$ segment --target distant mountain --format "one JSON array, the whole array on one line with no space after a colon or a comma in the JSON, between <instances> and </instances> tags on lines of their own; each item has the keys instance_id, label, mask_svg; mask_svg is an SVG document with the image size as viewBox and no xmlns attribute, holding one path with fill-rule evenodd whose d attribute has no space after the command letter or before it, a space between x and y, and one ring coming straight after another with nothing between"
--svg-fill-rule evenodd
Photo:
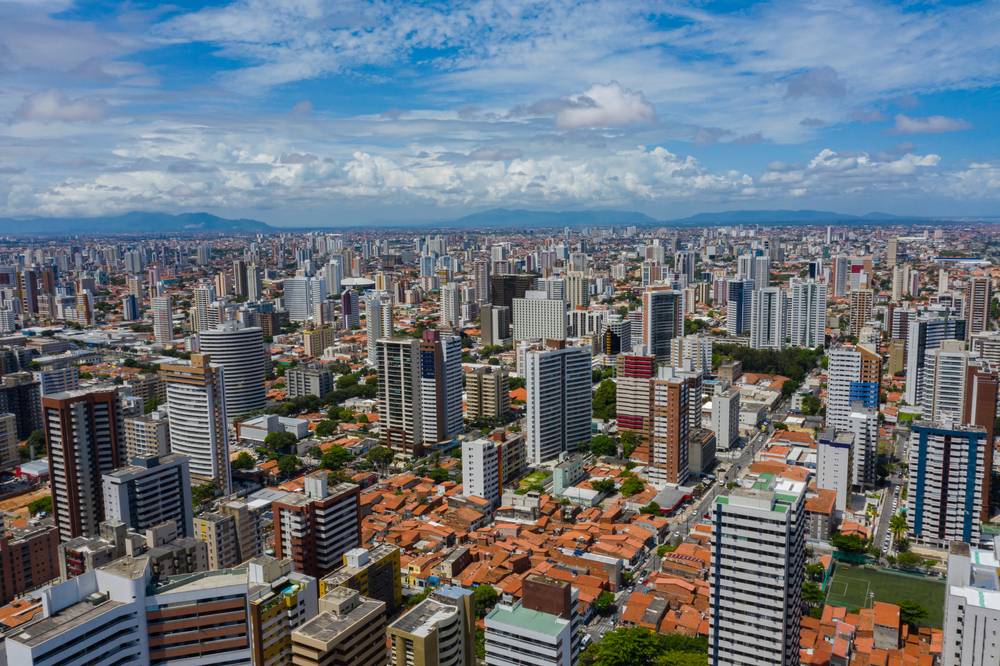
<instances>
[{"instance_id":1,"label":"distant mountain","mask_svg":"<svg viewBox=\"0 0 1000 666\"><path fill-rule=\"evenodd\" d=\"M555 211L534 211L530 210L497 208L471 214L446 222L442 222L439 226L474 228L522 228L526 230L537 228L547 228L567 226L612 225L618 226L627 225L646 226L660 224L661 222L641 212L617 210Z\"/></svg>"},{"instance_id":2,"label":"distant mountain","mask_svg":"<svg viewBox=\"0 0 1000 666\"><path fill-rule=\"evenodd\" d=\"M875 212L862 216L827 211L813 210L742 210L702 213L684 218L672 220L672 224L693 226L707 224L733 223L756 224L804 222L858 222L866 220L897 219L916 219Z\"/></svg>"},{"instance_id":3,"label":"distant mountain","mask_svg":"<svg viewBox=\"0 0 1000 666\"><path fill-rule=\"evenodd\" d=\"M202 212L177 214L154 212L131 212L115 216L44 218L40 217L26 218L0 218L0 234L17 235L92 235L216 233L245 233L270 232L276 229L263 222L251 219L229 219Z\"/></svg>"}]
</instances>

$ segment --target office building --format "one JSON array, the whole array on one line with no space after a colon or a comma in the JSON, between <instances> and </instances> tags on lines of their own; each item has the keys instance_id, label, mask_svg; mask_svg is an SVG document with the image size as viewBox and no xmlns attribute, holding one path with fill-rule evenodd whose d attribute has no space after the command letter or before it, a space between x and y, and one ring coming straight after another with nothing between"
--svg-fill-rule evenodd
<instances>
[{"instance_id":1,"label":"office building","mask_svg":"<svg viewBox=\"0 0 1000 666\"><path fill-rule=\"evenodd\" d=\"M854 435L848 432L839 432L831 429L826 431L819 437L817 445L817 460L816 483L817 488L834 490L836 494L835 506L837 510L842 512L846 510L848 504L850 489L853 483L854 471L853 459Z\"/></svg>"},{"instance_id":2,"label":"office building","mask_svg":"<svg viewBox=\"0 0 1000 666\"><path fill-rule=\"evenodd\" d=\"M53 512L62 542L78 536L97 536L100 522L104 519L103 496L101 490L101 476L123 465L125 452L120 399L116 390L94 389L53 394L42 399L53 496Z\"/></svg>"},{"instance_id":3,"label":"office building","mask_svg":"<svg viewBox=\"0 0 1000 666\"><path fill-rule=\"evenodd\" d=\"M263 340L262 328L256 327L245 327L236 321L228 321L214 329L199 333L200 352L210 356L213 362L223 368L226 412L229 419L234 419L247 413L263 409L266 405L265 374L266 349Z\"/></svg>"},{"instance_id":4,"label":"office building","mask_svg":"<svg viewBox=\"0 0 1000 666\"><path fill-rule=\"evenodd\" d=\"M556 347L539 350L529 350L525 356L525 373L527 398L526 423L528 456L533 465L555 459L563 452L576 450L589 442L591 435L592 400L591 391L592 379L590 350L584 347Z\"/></svg>"},{"instance_id":5,"label":"office building","mask_svg":"<svg viewBox=\"0 0 1000 666\"><path fill-rule=\"evenodd\" d=\"M574 666L578 661L582 645L581 629L582 621L578 613L578 593L568 582L533 573L524 579L522 600L512 603L499 603L485 618L486 665L491 666L518 666L524 664L539 666Z\"/></svg>"},{"instance_id":6,"label":"office building","mask_svg":"<svg viewBox=\"0 0 1000 666\"><path fill-rule=\"evenodd\" d=\"M384 602L369 598L352 589L344 587L334 587L319 599L318 614L297 627L291 634L291 663L295 666L330 666L334 665L369 666L384 666L387 657L386 642L386 606Z\"/></svg>"},{"instance_id":7,"label":"office building","mask_svg":"<svg viewBox=\"0 0 1000 666\"><path fill-rule=\"evenodd\" d=\"M496 273L491 276L491 305L512 308L514 298L524 298L526 292L535 288L536 276L532 274L520 274Z\"/></svg>"},{"instance_id":8,"label":"office building","mask_svg":"<svg viewBox=\"0 0 1000 666\"><path fill-rule=\"evenodd\" d=\"M168 454L161 457L134 458L129 465L121 467L103 475L104 520L123 523L133 530L142 531L170 520L174 521L179 534L185 537L193 537L193 515L190 477L187 458L179 454Z\"/></svg>"},{"instance_id":9,"label":"office building","mask_svg":"<svg viewBox=\"0 0 1000 666\"><path fill-rule=\"evenodd\" d=\"M214 483L225 495L230 493L229 441L227 411L224 389L224 369L211 361L211 357L203 354L192 354L189 363L163 364L160 371L166 387L170 445L172 452L187 456L193 484Z\"/></svg>"},{"instance_id":10,"label":"office building","mask_svg":"<svg viewBox=\"0 0 1000 666\"><path fill-rule=\"evenodd\" d=\"M369 365L376 366L378 357L377 348L377 340L384 338L389 338L393 336L393 312L392 299L387 293L377 292L365 298L366 316L366 326L368 361Z\"/></svg>"},{"instance_id":11,"label":"office building","mask_svg":"<svg viewBox=\"0 0 1000 666\"><path fill-rule=\"evenodd\" d=\"M827 285L813 280L801 280L794 277L790 282L789 332L789 346L796 347L815 348L825 345L826 310L827 306Z\"/></svg>"},{"instance_id":12,"label":"office building","mask_svg":"<svg viewBox=\"0 0 1000 666\"><path fill-rule=\"evenodd\" d=\"M716 445L718 450L728 450L738 443L739 437L740 393L739 389L719 380L713 391L711 407L711 425L716 437Z\"/></svg>"},{"instance_id":13,"label":"office building","mask_svg":"<svg viewBox=\"0 0 1000 666\"><path fill-rule=\"evenodd\" d=\"M419 456L423 450L423 433L420 402L421 391L420 342L412 338L390 338L377 340L378 360L377 366L380 433L383 444L400 453Z\"/></svg>"},{"instance_id":14,"label":"office building","mask_svg":"<svg viewBox=\"0 0 1000 666\"><path fill-rule=\"evenodd\" d=\"M954 542L950 544L947 565L947 582L945 587L944 634L941 655L941 666L993 666L1000 663L1000 643L996 638L1000 631L1000 537L994 536L991 549L977 547L968 543Z\"/></svg>"},{"instance_id":15,"label":"office building","mask_svg":"<svg viewBox=\"0 0 1000 666\"><path fill-rule=\"evenodd\" d=\"M961 426L946 422L917 421L912 425L908 450L908 468L906 514L910 537L920 543L943 548L953 541L979 543L983 500L983 480L987 472L985 465L987 442L985 430L978 426Z\"/></svg>"},{"instance_id":16,"label":"office building","mask_svg":"<svg viewBox=\"0 0 1000 666\"><path fill-rule=\"evenodd\" d=\"M850 297L850 308L849 329L850 335L856 338L859 336L862 328L872 317L874 301L874 292L869 289L856 289L851 292Z\"/></svg>"},{"instance_id":17,"label":"office building","mask_svg":"<svg viewBox=\"0 0 1000 666\"><path fill-rule=\"evenodd\" d=\"M154 340L158 343L166 345L173 343L173 300L171 296L157 296L151 299Z\"/></svg>"},{"instance_id":18,"label":"office building","mask_svg":"<svg viewBox=\"0 0 1000 666\"><path fill-rule=\"evenodd\" d=\"M664 286L647 287L642 294L642 343L647 353L655 356L658 362L666 361L670 358L671 348L671 340L684 334L684 318L681 293Z\"/></svg>"},{"instance_id":19,"label":"office building","mask_svg":"<svg viewBox=\"0 0 1000 666\"><path fill-rule=\"evenodd\" d=\"M990 309L992 297L991 280L990 276L970 276L965 288L964 307L964 317L966 321L966 335L969 339L972 335L988 330L990 318Z\"/></svg>"},{"instance_id":20,"label":"office building","mask_svg":"<svg viewBox=\"0 0 1000 666\"><path fill-rule=\"evenodd\" d=\"M349 483L340 483L332 487L327 486L327 472L321 471L305 477L305 492L301 494L290 494L272 504L274 519L274 545L275 557L292 559L295 571L318 578L325 576L343 564L343 557L346 552L360 545L359 486Z\"/></svg>"},{"instance_id":21,"label":"office building","mask_svg":"<svg viewBox=\"0 0 1000 666\"><path fill-rule=\"evenodd\" d=\"M727 281L726 318L727 335L736 336L749 332L751 319L752 293L754 284L752 280L744 279L731 279Z\"/></svg>"},{"instance_id":22,"label":"office building","mask_svg":"<svg viewBox=\"0 0 1000 666\"><path fill-rule=\"evenodd\" d=\"M146 415L127 417L123 420L126 460L167 455L170 451L169 431L168 418L165 411L157 410Z\"/></svg>"},{"instance_id":23,"label":"office building","mask_svg":"<svg viewBox=\"0 0 1000 666\"><path fill-rule=\"evenodd\" d=\"M341 317L340 328L347 330L352 330L360 327L360 310L358 292L351 288L344 290L341 294L340 302L341 308Z\"/></svg>"},{"instance_id":24,"label":"office building","mask_svg":"<svg viewBox=\"0 0 1000 666\"><path fill-rule=\"evenodd\" d=\"M390 624L387 631L391 648L388 666L474 666L475 619L471 591L459 587L443 586L436 589L425 599Z\"/></svg>"},{"instance_id":25,"label":"office building","mask_svg":"<svg viewBox=\"0 0 1000 666\"><path fill-rule=\"evenodd\" d=\"M506 370L499 366L482 365L463 371L466 400L465 418L475 423L480 422L500 425L508 419L510 412L509 380Z\"/></svg>"},{"instance_id":26,"label":"office building","mask_svg":"<svg viewBox=\"0 0 1000 666\"><path fill-rule=\"evenodd\" d=\"M909 322L906 340L906 378L904 400L911 405L918 405L922 403L923 379L923 371L927 351L938 348L943 340L964 340L966 336L966 323L964 319L956 319L949 316L936 317L932 316L925 316Z\"/></svg>"},{"instance_id":27,"label":"office building","mask_svg":"<svg viewBox=\"0 0 1000 666\"><path fill-rule=\"evenodd\" d=\"M566 302L561 299L548 298L544 291L527 291L524 298L515 298L512 303L513 323L513 337L515 341L520 340L548 339L553 340L565 340L567 331Z\"/></svg>"},{"instance_id":28,"label":"office building","mask_svg":"<svg viewBox=\"0 0 1000 666\"><path fill-rule=\"evenodd\" d=\"M324 397L335 388L332 372L328 366L318 364L300 365L286 370L285 377L287 396L291 398L307 396Z\"/></svg>"},{"instance_id":29,"label":"office building","mask_svg":"<svg viewBox=\"0 0 1000 666\"><path fill-rule=\"evenodd\" d=\"M647 472L650 481L659 486L667 484L684 484L689 475L688 448L690 430L689 417L689 387L686 381L678 377L663 379L658 377L650 381L650 462Z\"/></svg>"},{"instance_id":30,"label":"office building","mask_svg":"<svg viewBox=\"0 0 1000 666\"><path fill-rule=\"evenodd\" d=\"M778 287L765 287L754 291L751 295L750 347L754 349L769 349L780 350L784 348L786 335L786 303L787 299L782 289Z\"/></svg>"},{"instance_id":31,"label":"office building","mask_svg":"<svg viewBox=\"0 0 1000 666\"><path fill-rule=\"evenodd\" d=\"M448 440L463 432L464 426L462 406L463 388L461 357L462 352L460 335L443 334L436 330L425 330L418 347L419 354L420 384L420 420L423 431L422 440L425 444L434 444Z\"/></svg>"},{"instance_id":32,"label":"office building","mask_svg":"<svg viewBox=\"0 0 1000 666\"><path fill-rule=\"evenodd\" d=\"M387 615L394 615L402 606L401 550L393 544L380 543L369 549L361 548L351 549L344 554L344 566L340 569L320 581L320 594L324 595L339 587L349 588L365 596L385 603Z\"/></svg>"},{"instance_id":33,"label":"office building","mask_svg":"<svg viewBox=\"0 0 1000 666\"><path fill-rule=\"evenodd\" d=\"M804 483L775 478L762 478L750 488L739 487L716 499L712 513L712 557L710 575L709 664L716 666L759 664L787 666L800 664L801 592L804 576L805 552Z\"/></svg>"}]
</instances>

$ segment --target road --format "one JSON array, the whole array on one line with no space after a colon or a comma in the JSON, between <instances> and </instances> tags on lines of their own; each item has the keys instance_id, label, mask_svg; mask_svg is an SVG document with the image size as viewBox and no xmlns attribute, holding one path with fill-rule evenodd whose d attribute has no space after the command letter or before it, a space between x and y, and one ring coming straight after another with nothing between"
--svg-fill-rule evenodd
<instances>
[{"instance_id":1,"label":"road","mask_svg":"<svg viewBox=\"0 0 1000 666\"><path fill-rule=\"evenodd\" d=\"M877 520L873 541L873 545L881 551L883 543L893 511L893 500L897 488L901 488L905 481L895 472L887 479L888 484L885 488L881 510ZM906 437L897 432L893 457L898 461L905 460L905 453ZM897 510L902 507L902 500L900 500Z\"/></svg>"}]
</instances>

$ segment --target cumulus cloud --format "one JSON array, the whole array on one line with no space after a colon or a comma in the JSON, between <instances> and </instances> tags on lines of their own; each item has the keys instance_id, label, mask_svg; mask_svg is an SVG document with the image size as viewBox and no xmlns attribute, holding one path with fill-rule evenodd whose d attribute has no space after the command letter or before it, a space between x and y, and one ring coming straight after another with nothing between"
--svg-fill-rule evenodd
<instances>
[{"instance_id":1,"label":"cumulus cloud","mask_svg":"<svg viewBox=\"0 0 1000 666\"><path fill-rule=\"evenodd\" d=\"M582 94L569 97L566 104L556 115L556 125L561 129L568 129L602 127L614 127L651 122L655 117L654 107L644 98L643 93L625 89L616 80L606 84L595 84Z\"/></svg>"},{"instance_id":2,"label":"cumulus cloud","mask_svg":"<svg viewBox=\"0 0 1000 666\"><path fill-rule=\"evenodd\" d=\"M971 124L962 119L936 115L924 117L913 117L898 113L895 117L895 131L899 133L912 134L928 134L954 132L971 129Z\"/></svg>"},{"instance_id":3,"label":"cumulus cloud","mask_svg":"<svg viewBox=\"0 0 1000 666\"><path fill-rule=\"evenodd\" d=\"M22 120L46 123L53 122L88 122L99 121L105 117L107 110L107 104L103 99L85 98L78 98L72 99L59 90L51 89L46 91L30 94L25 97L15 113L15 117Z\"/></svg>"}]
</instances>

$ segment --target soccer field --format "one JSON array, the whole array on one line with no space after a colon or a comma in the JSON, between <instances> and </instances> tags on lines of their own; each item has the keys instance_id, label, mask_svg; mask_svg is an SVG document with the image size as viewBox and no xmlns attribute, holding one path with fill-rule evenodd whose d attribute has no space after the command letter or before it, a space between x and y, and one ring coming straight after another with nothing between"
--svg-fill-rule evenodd
<instances>
[{"instance_id":1,"label":"soccer field","mask_svg":"<svg viewBox=\"0 0 1000 666\"><path fill-rule=\"evenodd\" d=\"M869 607L872 601L883 601L891 603L898 603L902 601L913 601L927 609L928 615L923 625L937 627L942 627L945 586L943 581L925 577L892 573L884 570L868 569L838 563L834 574L828 585L826 602L831 605L847 607L851 609Z\"/></svg>"}]
</instances>

